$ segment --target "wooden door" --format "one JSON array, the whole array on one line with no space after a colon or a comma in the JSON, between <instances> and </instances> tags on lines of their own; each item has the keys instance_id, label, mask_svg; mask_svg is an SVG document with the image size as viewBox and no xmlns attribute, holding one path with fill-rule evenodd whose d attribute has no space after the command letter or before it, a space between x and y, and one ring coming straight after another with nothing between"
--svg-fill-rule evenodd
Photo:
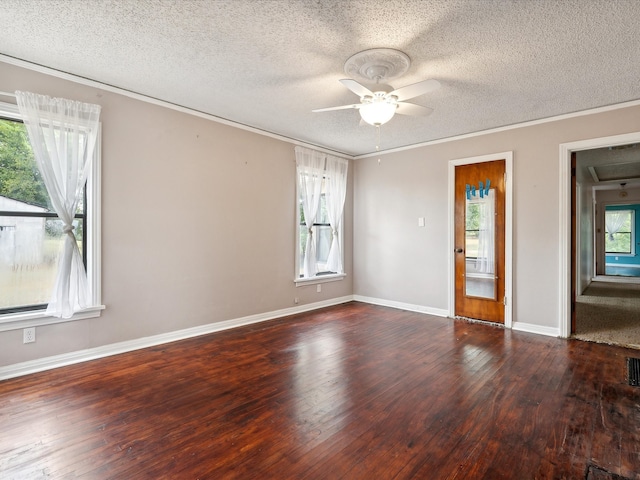
<instances>
[{"instance_id":1,"label":"wooden door","mask_svg":"<svg viewBox=\"0 0 640 480\"><path fill-rule=\"evenodd\" d=\"M455 166L455 316L500 323L504 323L505 305L505 172L506 160L501 159L493 161Z\"/></svg>"}]
</instances>

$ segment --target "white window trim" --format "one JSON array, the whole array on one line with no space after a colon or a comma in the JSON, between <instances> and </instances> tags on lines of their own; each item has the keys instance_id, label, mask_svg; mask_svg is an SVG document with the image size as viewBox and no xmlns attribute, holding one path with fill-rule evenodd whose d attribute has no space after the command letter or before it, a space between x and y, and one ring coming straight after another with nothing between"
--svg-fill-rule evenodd
<instances>
[{"instance_id":1,"label":"white window trim","mask_svg":"<svg viewBox=\"0 0 640 480\"><path fill-rule=\"evenodd\" d=\"M305 278L299 277L300 267L300 231L301 227L300 222L300 198L298 172L296 166L296 240L295 263L294 282L296 287L339 281L347 276L346 272L338 273L327 273ZM341 248L340 253L341 253L343 269L344 269L344 210L342 220L340 223L339 241Z\"/></svg>"},{"instance_id":2,"label":"white window trim","mask_svg":"<svg viewBox=\"0 0 640 480\"><path fill-rule=\"evenodd\" d=\"M629 211L631 214L631 224L630 241L631 253L623 253L607 252L605 247L605 260L606 256L631 257L636 257L636 240L635 242L636 219L635 210L627 208L628 209L620 209L608 210L611 211ZM606 207L612 205L620 205L618 204L605 204L605 215L607 211ZM613 266L618 264L609 264ZM605 235L606 233L606 225L605 227Z\"/></svg>"},{"instance_id":3,"label":"white window trim","mask_svg":"<svg viewBox=\"0 0 640 480\"><path fill-rule=\"evenodd\" d=\"M318 275L314 277L306 278L298 278L294 280L297 287L305 285L309 285L339 281L346 277L346 273L335 273L333 274L326 274Z\"/></svg>"},{"instance_id":4,"label":"white window trim","mask_svg":"<svg viewBox=\"0 0 640 480\"><path fill-rule=\"evenodd\" d=\"M94 160L87 178L87 203L86 207L87 221L87 277L89 282L90 296L92 305L83 311L75 313L71 318L65 319L46 315L46 308L39 310L0 314L0 332L30 327L60 323L99 317L105 308L102 304L101 293L101 123L100 129L96 143ZM17 105L0 102L0 116L11 119L22 120Z\"/></svg>"}]
</instances>

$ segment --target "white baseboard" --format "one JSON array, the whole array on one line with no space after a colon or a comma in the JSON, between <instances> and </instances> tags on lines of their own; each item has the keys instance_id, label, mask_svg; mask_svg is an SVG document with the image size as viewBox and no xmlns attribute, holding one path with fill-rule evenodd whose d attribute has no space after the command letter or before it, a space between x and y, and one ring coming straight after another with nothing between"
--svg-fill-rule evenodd
<instances>
[{"instance_id":1,"label":"white baseboard","mask_svg":"<svg viewBox=\"0 0 640 480\"><path fill-rule=\"evenodd\" d=\"M525 323L521 322L513 322L512 327L513 330L555 337L561 337L561 333L559 328L542 326L538 325Z\"/></svg>"},{"instance_id":2,"label":"white baseboard","mask_svg":"<svg viewBox=\"0 0 640 480\"><path fill-rule=\"evenodd\" d=\"M410 311L428 314L443 317L448 317L448 310L444 309L439 309L423 306L376 298L357 295L353 295L353 300L371 304L390 307Z\"/></svg>"},{"instance_id":3,"label":"white baseboard","mask_svg":"<svg viewBox=\"0 0 640 480\"><path fill-rule=\"evenodd\" d=\"M228 320L157 335L102 346L43 358L0 367L0 380L12 378L38 372L136 350L216 332L275 319L317 309L348 302L354 300L353 296L345 296L319 302Z\"/></svg>"},{"instance_id":4,"label":"white baseboard","mask_svg":"<svg viewBox=\"0 0 640 480\"><path fill-rule=\"evenodd\" d=\"M353 295L353 300L378 305L434 315L434 316L449 317L448 310L403 303L399 302L357 295ZM560 330L557 328L519 322L513 322L512 327L513 330L555 337L560 337Z\"/></svg>"}]
</instances>

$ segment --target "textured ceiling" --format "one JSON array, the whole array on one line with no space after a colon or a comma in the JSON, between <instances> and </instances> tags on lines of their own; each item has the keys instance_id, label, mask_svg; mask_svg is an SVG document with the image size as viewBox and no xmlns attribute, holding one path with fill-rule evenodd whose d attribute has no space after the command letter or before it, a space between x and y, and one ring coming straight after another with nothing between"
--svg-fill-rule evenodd
<instances>
[{"instance_id":1,"label":"textured ceiling","mask_svg":"<svg viewBox=\"0 0 640 480\"><path fill-rule=\"evenodd\" d=\"M624 163L622 164L615 164L605 165L598 167L594 167L594 171L599 182L616 181L622 181L630 179L636 179L640 178L640 163Z\"/></svg>"},{"instance_id":2,"label":"textured ceiling","mask_svg":"<svg viewBox=\"0 0 640 480\"><path fill-rule=\"evenodd\" d=\"M612 183L615 188L619 187L620 181L624 181L630 185L640 186L640 144L632 144L586 150L577 152L578 181L583 182L594 182L599 185L603 184Z\"/></svg>"},{"instance_id":3,"label":"textured ceiling","mask_svg":"<svg viewBox=\"0 0 640 480\"><path fill-rule=\"evenodd\" d=\"M429 117L396 116L382 128L380 150L389 149L576 111L640 99L640 0L481 0L475 1L425 0L0 0L0 53L166 101L266 131L352 155L362 155L376 150L375 127L359 126L359 112L352 110L312 113L312 109L358 102L358 98L337 81L345 76L342 65L353 54L371 48L393 48L405 52L413 61L406 75L389 83L396 88L433 77L442 83L440 90L411 100L434 109Z\"/></svg>"}]
</instances>

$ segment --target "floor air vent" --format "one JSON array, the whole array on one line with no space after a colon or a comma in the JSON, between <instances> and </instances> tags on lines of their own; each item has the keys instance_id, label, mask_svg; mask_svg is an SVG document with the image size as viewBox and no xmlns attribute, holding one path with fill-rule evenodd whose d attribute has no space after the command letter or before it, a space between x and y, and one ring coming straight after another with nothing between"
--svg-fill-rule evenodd
<instances>
[{"instance_id":1,"label":"floor air vent","mask_svg":"<svg viewBox=\"0 0 640 480\"><path fill-rule=\"evenodd\" d=\"M600 468L593 465L589 465L585 479L586 480L632 480L625 477L623 477Z\"/></svg>"},{"instance_id":2,"label":"floor air vent","mask_svg":"<svg viewBox=\"0 0 640 480\"><path fill-rule=\"evenodd\" d=\"M640 358L627 358L628 376L628 384L632 386L640 386Z\"/></svg>"}]
</instances>

